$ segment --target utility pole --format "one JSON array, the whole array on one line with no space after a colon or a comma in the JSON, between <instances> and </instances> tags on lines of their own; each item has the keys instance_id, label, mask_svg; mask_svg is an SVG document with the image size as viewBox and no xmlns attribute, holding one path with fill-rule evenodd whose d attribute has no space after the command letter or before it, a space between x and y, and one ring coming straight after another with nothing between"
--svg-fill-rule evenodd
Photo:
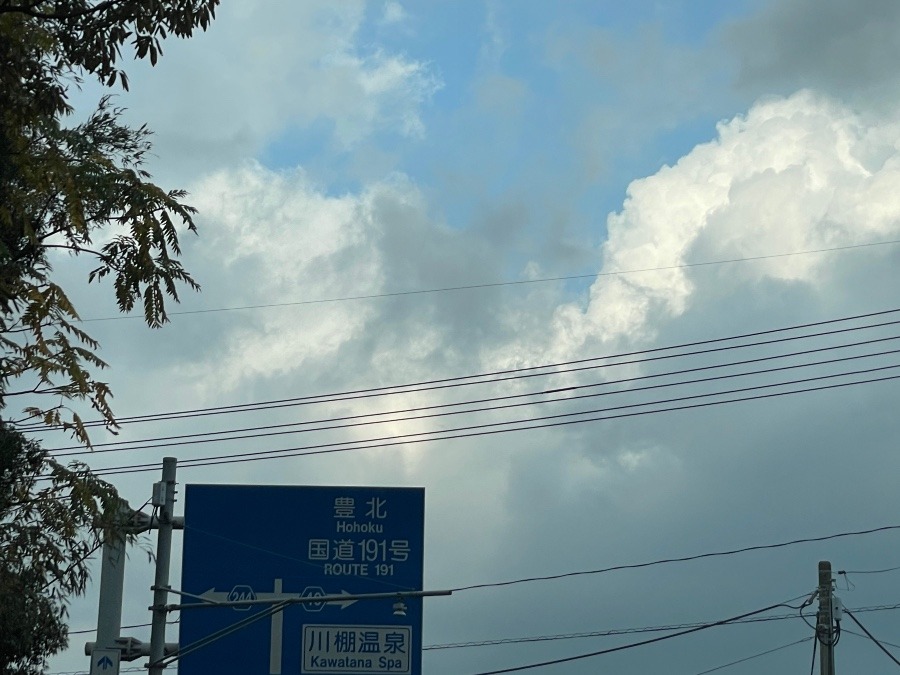
<instances>
[{"instance_id":1,"label":"utility pole","mask_svg":"<svg viewBox=\"0 0 900 675\"><path fill-rule=\"evenodd\" d=\"M102 551L102 560L97 630L96 637L96 647L102 649L117 649L120 633L126 552L126 534L110 533L104 540ZM115 514L116 519L121 519L127 515L127 506Z\"/></svg>"},{"instance_id":2,"label":"utility pole","mask_svg":"<svg viewBox=\"0 0 900 675\"><path fill-rule=\"evenodd\" d=\"M151 635L149 659L149 675L162 675L165 666L159 664L165 656L165 638L167 614L166 604L168 599L169 574L174 513L177 459L172 457L163 458L162 481L154 486L153 504L159 508L159 527L156 557L156 567L152 613Z\"/></svg>"},{"instance_id":3,"label":"utility pole","mask_svg":"<svg viewBox=\"0 0 900 675\"><path fill-rule=\"evenodd\" d=\"M819 642L820 650L820 675L835 675L834 658L834 607L832 587L832 570L830 561L819 561L818 566L818 594L819 606L817 615L816 636Z\"/></svg>"},{"instance_id":4,"label":"utility pole","mask_svg":"<svg viewBox=\"0 0 900 675\"><path fill-rule=\"evenodd\" d=\"M150 654L150 645L135 638L120 636L127 537L160 527L160 521L165 510L167 492L171 491L174 500L174 482L167 488L167 482L155 483L152 501L154 506L160 508L160 516L151 516L139 511L134 511L124 502L117 513L109 515L117 519L116 532L105 538L103 548L96 640L84 643L85 654L91 657L90 674L118 675L120 661L131 661ZM165 524L170 529L184 529L184 518L174 516L170 507ZM164 650L166 656L177 653L178 643L165 643ZM169 559L168 554L164 560L168 570ZM174 467L171 476L174 480Z\"/></svg>"}]
</instances>

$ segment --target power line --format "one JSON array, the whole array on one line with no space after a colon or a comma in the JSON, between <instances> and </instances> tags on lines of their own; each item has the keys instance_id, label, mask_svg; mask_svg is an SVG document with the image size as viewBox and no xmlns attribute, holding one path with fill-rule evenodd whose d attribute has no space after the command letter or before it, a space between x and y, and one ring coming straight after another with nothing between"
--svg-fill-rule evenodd
<instances>
[{"instance_id":1,"label":"power line","mask_svg":"<svg viewBox=\"0 0 900 675\"><path fill-rule=\"evenodd\" d=\"M900 602L895 604L891 604L870 606L860 608L856 608L851 611L855 612L856 614L860 613L878 611L888 611L900 609Z\"/></svg>"},{"instance_id":2,"label":"power line","mask_svg":"<svg viewBox=\"0 0 900 675\"><path fill-rule=\"evenodd\" d=\"M754 347L802 339L827 336L900 324L899 320L763 341L755 343L652 357L646 355L675 350L706 346L726 342L842 323L899 313L900 308L896 308L851 316L692 342L561 362L400 384L273 400L123 417L117 420L118 424L191 418L237 412L247 412L299 405L337 402L379 396L394 395L463 386L467 386L558 374L619 365L629 365L667 359L706 354L733 349ZM46 430L43 425L36 423L18 426L21 431ZM635 356L645 356L646 358L623 362L598 364L599 361L628 358ZM102 419L83 422L86 428L106 425ZM570 368L564 372L557 369L589 363L594 365L582 368Z\"/></svg>"},{"instance_id":3,"label":"power line","mask_svg":"<svg viewBox=\"0 0 900 675\"><path fill-rule=\"evenodd\" d=\"M667 564L687 562L703 559L736 555L749 552L783 548L801 544L814 543L855 536L861 536L900 529L900 525L889 525L864 530L848 531L815 537L800 538L772 544L755 545L734 549L657 560L649 562L619 565L605 568L531 577L450 588L453 593L474 590L505 587L527 583L548 581L634 569L640 569ZM703 624L693 623L668 626L661 626L600 632L493 640L475 643L471 642L431 646L427 649L444 649L473 646L481 646L564 639L667 630L695 627ZM312 566L319 566L314 563L223 535L185 526L202 534L215 537L253 550L257 552L282 558ZM860 613L864 612L900 609L900 604L893 604L859 608L853 611ZM800 618L796 613L761 619L748 619L744 623ZM91 632L95 628L70 632L70 634ZM139 624L122 628L142 627L150 624ZM387 585L400 587L385 581Z\"/></svg>"},{"instance_id":4,"label":"power line","mask_svg":"<svg viewBox=\"0 0 900 675\"><path fill-rule=\"evenodd\" d=\"M863 530L848 531L815 537L800 538L772 544L765 544L685 556L661 559L648 562L618 565L590 570L572 572L550 575L521 578L502 582L497 582L464 586L451 589L454 593L470 590L508 586L539 581L545 581L589 575L594 575L623 570L638 569L666 564L692 561L696 560L734 555L754 551L777 549L802 544L819 542L855 536L860 536L896 530L900 530L900 525L889 525Z\"/></svg>"},{"instance_id":5,"label":"power line","mask_svg":"<svg viewBox=\"0 0 900 675\"><path fill-rule=\"evenodd\" d=\"M498 646L523 643L567 640L572 639L590 638L680 630L704 625L709 622L692 622L687 623L596 631L562 634L531 636L522 637L425 645L422 651L431 651L489 646ZM754 617L733 621L729 625L772 622L799 618L798 613L791 613L765 617ZM856 614L868 612L900 609L900 603L891 605L882 605L856 608L852 610ZM68 635L96 633L97 628L68 631ZM122 626L120 630L149 627L150 623ZM54 672L47 675L73 675L84 671L73 671L73 673ZM844 632L862 637L866 637L845 628ZM900 648L900 646L881 640L885 644ZM166 622L170 625L178 624L178 620Z\"/></svg>"},{"instance_id":6,"label":"power line","mask_svg":"<svg viewBox=\"0 0 900 675\"><path fill-rule=\"evenodd\" d=\"M201 314L297 306L366 300L470 290L574 280L592 279L650 272L711 266L832 252L898 244L900 240L884 241L774 254L699 262L657 267L542 278L500 282L495 282L435 288L317 299L230 307L174 311L168 312L168 316L183 315L197 315ZM85 318L82 322L92 322L143 319L140 314Z\"/></svg>"},{"instance_id":7,"label":"power line","mask_svg":"<svg viewBox=\"0 0 900 675\"><path fill-rule=\"evenodd\" d=\"M883 338L730 362L605 381L530 392L402 409L227 430L204 432L94 444L89 451L82 446L68 446L47 450L56 457L163 448L235 440L241 440L340 429L486 412L558 402L569 402L585 399L696 384L845 362L900 353L897 349L750 371L622 389L485 407L450 410L445 409L527 398L630 383L678 375L715 370L859 346L900 339L900 335ZM416 412L427 413L406 417L386 417ZM318 427L311 426L338 422L342 423ZM443 412L428 413L434 410L445 410ZM228 437L224 434L242 434Z\"/></svg>"},{"instance_id":8,"label":"power line","mask_svg":"<svg viewBox=\"0 0 900 675\"><path fill-rule=\"evenodd\" d=\"M780 607L791 606L785 603L777 603L770 606L728 618L698 626L678 632L641 641L581 654L501 669L481 672L476 675L497 675L504 673L515 672L575 661L636 648L668 640L735 622L746 618L764 613Z\"/></svg>"},{"instance_id":9,"label":"power line","mask_svg":"<svg viewBox=\"0 0 900 675\"><path fill-rule=\"evenodd\" d=\"M818 537L803 538L772 544L758 545L723 551L699 554L677 558L670 558L642 563L622 565L599 569L573 572L544 576L458 587L451 589L455 593L468 590L502 587L525 583L554 580L578 576L593 575L621 570L636 569L658 565L739 554L754 551L781 548L799 544L812 543L853 536L859 536L893 530L900 529L900 524L862 530L837 533ZM625 629L547 636L535 636L523 638L507 638L476 642L456 643L427 646L423 648L432 650L556 640L669 630L698 627L705 624L691 623L683 624ZM900 609L900 603L857 608L853 611L859 613ZM732 623L746 623L771 621L798 618L797 614L787 614L778 616L736 621ZM289 556L252 545L255 550L283 557ZM94 632L96 628L70 631L70 635ZM121 628L132 628L145 627L150 624L134 624ZM238 540L231 540L242 545L246 544Z\"/></svg>"},{"instance_id":10,"label":"power line","mask_svg":"<svg viewBox=\"0 0 900 675\"><path fill-rule=\"evenodd\" d=\"M849 616L874 644L886 654L896 665L900 666L900 661L880 642L864 627L854 615L853 613L845 609L844 612Z\"/></svg>"},{"instance_id":11,"label":"power line","mask_svg":"<svg viewBox=\"0 0 900 675\"><path fill-rule=\"evenodd\" d=\"M900 566L896 566L898 567L893 567L884 569L866 570L841 570L837 571L837 575L861 574L859 575L875 574L879 574L891 572L895 571L900 570Z\"/></svg>"},{"instance_id":12,"label":"power line","mask_svg":"<svg viewBox=\"0 0 900 675\"><path fill-rule=\"evenodd\" d=\"M187 459L179 463L179 468L188 469L203 466L219 465L356 451L430 442L470 438L525 431L628 418L660 413L682 411L828 390L900 379L900 374L780 392L772 392L748 396L647 410L625 412L582 419L569 419L574 415L593 414L600 411L573 413L523 420L477 425L461 428L372 438L357 442L349 441L316 444L275 450L257 451ZM156 462L132 465L105 467L93 470L95 475L113 475L158 470ZM498 429L492 427L552 418L568 418L544 423ZM724 395L729 392L716 392L681 398L685 400ZM731 392L747 391L785 385L786 382L735 390ZM616 407L620 409L655 405L667 401L658 401ZM898 366L885 366L892 369Z\"/></svg>"},{"instance_id":13,"label":"power line","mask_svg":"<svg viewBox=\"0 0 900 675\"><path fill-rule=\"evenodd\" d=\"M859 633L843 627L842 632L845 633L866 639L870 639L865 634ZM885 645L900 649L900 644L893 643L883 639L881 639L880 642ZM857 613L859 613L859 610L853 610Z\"/></svg>"},{"instance_id":14,"label":"power line","mask_svg":"<svg viewBox=\"0 0 900 675\"><path fill-rule=\"evenodd\" d=\"M86 634L95 633L97 630L96 626L95 628L74 630L67 631L68 635ZM150 627L152 623L143 623L139 624L136 624L121 626L119 630L124 630L136 628ZM175 625L179 623L177 620L167 621L167 625Z\"/></svg>"},{"instance_id":15,"label":"power line","mask_svg":"<svg viewBox=\"0 0 900 675\"><path fill-rule=\"evenodd\" d=\"M546 642L636 634L672 631L704 625L709 622L691 622L687 623L632 628L613 629L562 634L543 635L450 643L427 645L422 650L442 650L491 646L502 646L526 643ZM749 623L761 623L799 618L796 612L768 617L753 617L733 622L728 625L735 625Z\"/></svg>"},{"instance_id":16,"label":"power line","mask_svg":"<svg viewBox=\"0 0 900 675\"><path fill-rule=\"evenodd\" d=\"M527 583L548 581L566 578L601 574L632 569L639 569L673 563L678 563L710 558L723 557L756 551L784 548L796 545L820 542L849 537L881 533L900 529L899 524L861 530L847 531L814 537L799 538L772 544L754 545L735 549L697 554L682 557L668 558L642 563L620 565L604 568L524 578L509 581L493 582L448 588L454 593L491 588L505 587ZM185 524L185 528L213 537L265 554L319 568L317 563L311 562L224 535L199 529ZM854 611L869 611L897 609L900 605L883 605L870 608L862 608ZM402 588L385 581L383 583L398 588Z\"/></svg>"},{"instance_id":17,"label":"power line","mask_svg":"<svg viewBox=\"0 0 900 675\"><path fill-rule=\"evenodd\" d=\"M702 625L707 622L691 622L686 623L630 628L612 629L559 634L538 635L465 641L451 643L433 644L424 646L422 650L441 650L512 645L516 644L618 636L622 635L671 631ZM760 623L788 620L795 620L802 617L795 612L765 617L754 617L733 622L729 625ZM857 614L869 612L892 610L900 609L900 604L894 604L854 608L852 611ZM883 643L900 649L900 645L895 645L882 639ZM844 628L844 632L854 633Z\"/></svg>"},{"instance_id":18,"label":"power line","mask_svg":"<svg viewBox=\"0 0 900 675\"><path fill-rule=\"evenodd\" d=\"M502 429L491 429L460 433L449 433L455 430L439 430L362 440L369 445L353 445L348 441L310 445L291 448L230 454L184 460L180 466L185 469L201 466L218 465L304 456L318 455L390 447L399 445L476 437L578 424L700 408L826 390L898 379L900 375L884 377L760 395L633 412L583 419L568 420ZM96 475L110 475L150 471L158 468L154 462L144 464L108 467L95 470ZM469 428L487 427L516 423L516 421L477 425ZM683 398L688 399L722 395L723 391ZM659 402L653 402L618 407L627 408L651 405ZM783 386L785 382L761 387L751 387L746 390L775 386ZM590 414L584 412L549 417ZM414 438L431 433L430 437Z\"/></svg>"},{"instance_id":19,"label":"power line","mask_svg":"<svg viewBox=\"0 0 900 675\"><path fill-rule=\"evenodd\" d=\"M547 581L649 567L739 554L756 551L783 548L796 545L826 541L854 536L861 536L900 529L900 524L868 529L844 532L814 537L800 538L778 543L749 546L735 549L662 559L649 562L618 565L604 568L563 573L457 587L449 589L455 593L472 590L507 587L520 584ZM677 629L694 629L710 625L706 623L695 623L661 626L548 636L540 636L427 646L422 649L431 650L557 640L633 633L654 632ZM747 623L800 618L796 613L758 619L744 618L728 623ZM900 604L858 608L855 612L879 611L900 609ZM256 550L281 557L290 557L261 547L250 546ZM219 535L215 535L242 545L246 543ZM91 632L91 630L70 631L74 634ZM138 624L124 628L142 627L150 624ZM778 606L790 606L783 603Z\"/></svg>"},{"instance_id":20,"label":"power line","mask_svg":"<svg viewBox=\"0 0 900 675\"><path fill-rule=\"evenodd\" d=\"M424 645L421 650L428 651L456 648L461 648L543 641L560 640L587 637L600 637L668 631L703 626L707 623L694 622L682 624L613 630L599 632L511 639L504 641L490 641L463 643ZM788 619L797 619L796 614L786 614L773 617L748 618L731 622L727 625L735 625L747 623L758 623ZM96 628L79 631L68 631L69 635L95 632ZM47 675L76 675L85 671L72 671L72 673L51 673ZM718 670L756 657L752 656L737 662L718 667ZM121 628L149 627L150 623L127 626ZM774 649L755 656L762 656L782 648ZM791 646L810 639L810 637L783 647ZM703 675L716 669L696 674Z\"/></svg>"},{"instance_id":21,"label":"power line","mask_svg":"<svg viewBox=\"0 0 900 675\"><path fill-rule=\"evenodd\" d=\"M449 643L440 643L423 646L423 650L442 650L512 645L516 644L581 639L678 630L701 625L706 622L690 622L686 623L633 628L611 629L560 634L552 634L464 641ZM802 618L795 612L775 616L750 618L733 622L732 624L764 623L777 621L790 620ZM852 611L857 614L869 612L892 610L900 609L900 604L854 608ZM883 643L900 649L900 645L895 645L882 639ZM843 632L859 635L844 628Z\"/></svg>"},{"instance_id":22,"label":"power line","mask_svg":"<svg viewBox=\"0 0 900 675\"><path fill-rule=\"evenodd\" d=\"M72 570L83 563L98 550L103 547L104 543L102 539L99 535L94 535L98 537L96 542L84 553L71 562L63 572L51 579L40 588L41 593L56 583L61 582L63 577L67 576ZM138 507L137 511L139 511L147 506L152 501L148 499L144 504Z\"/></svg>"},{"instance_id":23,"label":"power line","mask_svg":"<svg viewBox=\"0 0 900 675\"><path fill-rule=\"evenodd\" d=\"M753 660L788 648L797 645L801 644L810 640L814 640L814 636L810 636L762 652L715 667L695 674L696 675L706 675L726 668Z\"/></svg>"}]
</instances>

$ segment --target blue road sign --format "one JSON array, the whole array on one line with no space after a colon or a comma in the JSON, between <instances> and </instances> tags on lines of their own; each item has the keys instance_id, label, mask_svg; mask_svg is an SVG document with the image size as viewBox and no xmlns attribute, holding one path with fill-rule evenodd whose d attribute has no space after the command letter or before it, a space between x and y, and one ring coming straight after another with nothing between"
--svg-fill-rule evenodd
<instances>
[{"instance_id":1,"label":"blue road sign","mask_svg":"<svg viewBox=\"0 0 900 675\"><path fill-rule=\"evenodd\" d=\"M117 649L94 649L91 654L91 660L90 675L118 675L120 671L120 662L121 652Z\"/></svg>"},{"instance_id":2,"label":"blue road sign","mask_svg":"<svg viewBox=\"0 0 900 675\"><path fill-rule=\"evenodd\" d=\"M341 596L423 590L424 488L197 485L185 486L185 523L181 590L213 601L276 600L324 597L328 601L289 605L280 613L268 614L269 605L188 608L181 611L179 644L183 654L179 662L179 675L267 673L271 675L327 673L334 675L373 673L421 674L422 598L358 600ZM191 652L191 645L239 624L240 628Z\"/></svg>"}]
</instances>

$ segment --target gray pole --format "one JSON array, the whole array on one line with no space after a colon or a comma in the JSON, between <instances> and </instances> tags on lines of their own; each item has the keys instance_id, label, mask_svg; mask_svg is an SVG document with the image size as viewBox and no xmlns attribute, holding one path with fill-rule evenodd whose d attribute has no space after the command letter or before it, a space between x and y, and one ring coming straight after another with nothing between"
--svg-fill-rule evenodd
<instances>
[{"instance_id":1,"label":"gray pole","mask_svg":"<svg viewBox=\"0 0 900 675\"><path fill-rule=\"evenodd\" d=\"M126 556L125 549L126 545L124 533L112 533L104 542L102 550L102 560L96 640L96 649L113 649L118 647L116 640L120 635L125 562Z\"/></svg>"},{"instance_id":2,"label":"gray pole","mask_svg":"<svg viewBox=\"0 0 900 675\"><path fill-rule=\"evenodd\" d=\"M159 512L159 527L156 557L156 567L152 613L151 635L149 661L149 675L162 675L165 666L156 665L165 657L165 640L167 613L166 606L168 598L169 575L175 496L177 459L172 457L167 457L163 459L162 482L163 497Z\"/></svg>"},{"instance_id":3,"label":"gray pole","mask_svg":"<svg viewBox=\"0 0 900 675\"><path fill-rule=\"evenodd\" d=\"M832 586L832 576L831 563L827 561L820 561L818 565L818 596L819 604L816 630L820 648L820 675L835 675L834 658L834 646Z\"/></svg>"}]
</instances>

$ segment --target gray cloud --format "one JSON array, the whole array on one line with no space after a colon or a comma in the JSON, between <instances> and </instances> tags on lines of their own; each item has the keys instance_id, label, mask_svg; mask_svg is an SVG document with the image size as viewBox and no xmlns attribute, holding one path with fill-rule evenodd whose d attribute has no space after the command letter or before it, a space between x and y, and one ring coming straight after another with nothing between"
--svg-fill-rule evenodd
<instances>
[{"instance_id":1,"label":"gray cloud","mask_svg":"<svg viewBox=\"0 0 900 675\"><path fill-rule=\"evenodd\" d=\"M441 286L513 277L527 251L526 274L541 275L553 259L592 260L597 273L895 238L898 227L896 125L874 123L828 96L804 93L762 102L699 137L709 139L671 166L634 182L623 205L612 216L606 248L567 252L558 240L569 219L566 209L529 199L515 175L505 200L485 194L473 169L454 194L478 204L470 227L448 228L433 204L451 181L438 173L433 185L418 184L416 175L379 177L358 189L330 193L309 168L275 172L255 164L232 168L232 158L202 158L214 172L194 184L194 201L201 207L203 238L189 245L187 262L207 288L197 308L290 301ZM892 523L899 510L895 384L886 384L522 433L340 454L182 470L181 482L424 485L427 491L426 587L435 588L605 567ZM173 326L155 334L116 322L97 324L122 414L302 396L663 346L838 316L896 305L898 251L888 246L600 280L593 294L552 284L178 317ZM846 569L896 566L895 534L457 595L426 604L426 643L577 632L718 619L810 592L818 559ZM707 110L708 81L703 58L648 32L646 64L613 36L590 34L573 54L563 40L558 68L572 97L560 101L583 125L573 129L573 147L559 147L569 169L582 139L605 134L603 152L619 152L644 129L659 129ZM781 622L716 629L671 642L562 666L547 672L688 675L812 634L800 619ZM270 449L561 412L652 398L634 392L591 403L548 404L541 409L385 425L316 435L259 438L92 457L95 466ZM422 393L399 398L126 428L123 439L288 422L476 398L473 391ZM646 637L642 635L427 652L426 673L455 675L591 651ZM475 145L489 146L494 156L476 169L487 172L525 157L518 133L491 144L504 116L539 102L533 82L500 79L515 94L507 102L475 97L474 103L500 116L487 125L477 114L460 121L457 153L468 161ZM152 576L137 554L129 579L126 622L146 622ZM855 590L841 595L850 607L897 602L891 576L857 577ZM881 672L886 658L865 641L844 635L839 658L858 672ZM811 643L748 665L775 675L808 671ZM550 201L569 201L569 171L558 174L535 162ZM600 80L621 87L622 108L573 95ZM142 504L157 473L115 479L133 503ZM896 611L862 617L878 636L900 631ZM709 356L669 365L632 366L625 376L714 363ZM73 608L76 628L93 624L96 597ZM84 665L76 639L58 670ZM595 373L551 380L579 384L614 376ZM491 394L520 393L541 383L492 387ZM598 68L586 79L592 38ZM216 124L241 128L238 114ZM260 139L267 111L249 137ZM655 62L666 81L656 92Z\"/></svg>"},{"instance_id":2,"label":"gray cloud","mask_svg":"<svg viewBox=\"0 0 900 675\"><path fill-rule=\"evenodd\" d=\"M734 23L722 33L722 39L738 58L739 67L737 85L753 92L786 93L799 88L812 87L840 97L854 96L883 103L893 101L900 86L900 77L896 65L900 59L900 5L892 0L781 0L769 3L765 12Z\"/></svg>"}]
</instances>

